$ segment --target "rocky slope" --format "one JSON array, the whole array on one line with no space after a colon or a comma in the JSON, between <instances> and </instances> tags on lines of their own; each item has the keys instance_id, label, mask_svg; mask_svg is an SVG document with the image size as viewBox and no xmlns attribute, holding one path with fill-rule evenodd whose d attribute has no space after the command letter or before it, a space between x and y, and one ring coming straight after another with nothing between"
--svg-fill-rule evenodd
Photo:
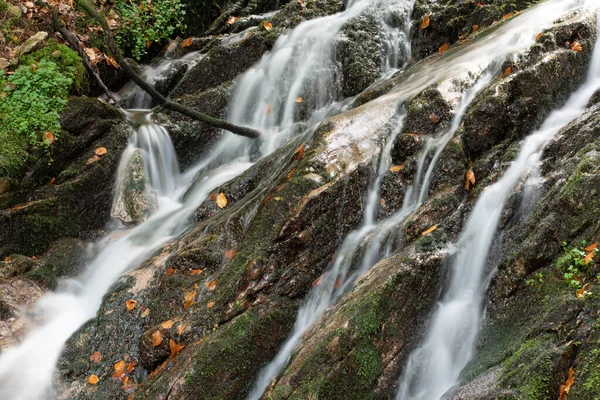
<instances>
[{"instance_id":1,"label":"rocky slope","mask_svg":"<svg viewBox=\"0 0 600 400\"><path fill-rule=\"evenodd\" d=\"M67 342L56 373L61 399L244 399L262 367L272 359L293 328L298 307L331 263L344 236L360 226L367 193L385 140L397 125L396 112L402 107L407 117L390 154L397 168L383 175L378 219L386 218L401 208L407 187L416 181L417 157L427 137L448 129L459 97L482 71L464 69L456 60L477 55L478 46L512 20L529 2L490 1L481 7L474 1L419 1L415 4L412 42L413 62L393 77L370 86L380 74L381 42L368 12L345 26L335 53L341 69L343 96L356 96L349 110L327 118L309 135L302 135L214 192L225 194L229 202L222 210L209 198L198 208L193 226L117 282L105 297L96 318L83 325ZM402 243L398 250L372 267L309 331L282 374L270 385L264 399L394 399L408 354L421 342L445 279L450 245L456 241L474 204L484 188L499 179L519 150L520 141L566 100L584 79L596 35L596 16L575 12L556 21L524 53L504 60L493 80L471 103L455 136L443 151L432 177L428 200L396 231ZM576 378L569 399L595 399L600 395L597 275L598 256L577 277L590 293L580 297L563 276L576 257L573 252L600 240L600 132L598 126L600 107L595 97L584 114L564 128L545 152L541 169L541 183L532 198L525 184L518 185L505 208L490 267L499 269L490 286L486 314L474 359L463 373L461 384L449 397L455 399L556 399L572 367ZM56 284L56 278L74 276L91 255L85 252L85 241L99 237L109 220L118 157L127 143L128 125L122 112L95 99L73 98L62 118L65 139L49 172L41 167L25 185L0 186L0 256L10 256L0 263L0 348L14 344L28 328L18 304L31 303ZM243 17L230 27L224 16L269 11L274 4L235 3L215 21L209 33L178 53L196 50L206 53L170 94L193 108L223 117L235 78L271 49L277 37L304 20L340 11L339 1L290 2L270 18L274 29L265 30L262 20L245 22ZM154 118L169 127L182 167L188 167L222 135L174 113L156 114ZM251 36L233 44L224 40L253 24L261 24ZM471 169L477 179L473 190L465 190L465 174ZM125 377L112 378L116 362L127 362ZM109 150L99 161L86 164L98 146ZM100 377L98 384L87 384L90 373ZM138 304L130 311L125 301L134 299ZM436 53L446 43L453 46L446 52ZM156 331L164 339L156 346ZM43 184L56 175L53 185Z\"/></svg>"}]
</instances>

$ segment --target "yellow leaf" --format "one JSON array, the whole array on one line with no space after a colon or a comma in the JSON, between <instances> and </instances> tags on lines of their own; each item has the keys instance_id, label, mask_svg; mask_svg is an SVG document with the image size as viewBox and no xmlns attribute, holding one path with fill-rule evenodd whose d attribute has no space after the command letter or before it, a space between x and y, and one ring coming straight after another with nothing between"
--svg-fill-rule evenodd
<instances>
[{"instance_id":1,"label":"yellow leaf","mask_svg":"<svg viewBox=\"0 0 600 400\"><path fill-rule=\"evenodd\" d=\"M536 36L536 41L540 39L543 35L543 32L539 32Z\"/></svg>"},{"instance_id":2,"label":"yellow leaf","mask_svg":"<svg viewBox=\"0 0 600 400\"><path fill-rule=\"evenodd\" d=\"M148 316L150 312L150 310L151 309L147 308L142 312L141 317L144 318Z\"/></svg>"},{"instance_id":3,"label":"yellow leaf","mask_svg":"<svg viewBox=\"0 0 600 400\"><path fill-rule=\"evenodd\" d=\"M100 147L96 149L95 148L94 152L97 156L101 156L107 154L107 149L104 147Z\"/></svg>"},{"instance_id":4,"label":"yellow leaf","mask_svg":"<svg viewBox=\"0 0 600 400\"><path fill-rule=\"evenodd\" d=\"M425 236L431 233L437 229L437 225L434 225L432 226L428 229L426 231L422 232L422 236Z\"/></svg>"},{"instance_id":5,"label":"yellow leaf","mask_svg":"<svg viewBox=\"0 0 600 400\"><path fill-rule=\"evenodd\" d=\"M178 354L178 353L186 346L177 344L173 339L170 339L169 343L171 351L170 358L175 358Z\"/></svg>"},{"instance_id":6,"label":"yellow leaf","mask_svg":"<svg viewBox=\"0 0 600 400\"><path fill-rule=\"evenodd\" d=\"M188 38L184 40L183 40L180 45L182 48L189 47L193 42L193 38Z\"/></svg>"},{"instance_id":7,"label":"yellow leaf","mask_svg":"<svg viewBox=\"0 0 600 400\"><path fill-rule=\"evenodd\" d=\"M90 355L90 361L91 361L96 364L100 362L102 358L102 356L100 352L96 351Z\"/></svg>"},{"instance_id":8,"label":"yellow leaf","mask_svg":"<svg viewBox=\"0 0 600 400\"><path fill-rule=\"evenodd\" d=\"M576 41L571 46L571 50L578 52L581 52L583 50L582 47L581 43Z\"/></svg>"},{"instance_id":9,"label":"yellow leaf","mask_svg":"<svg viewBox=\"0 0 600 400\"><path fill-rule=\"evenodd\" d=\"M165 329L168 329L172 327L173 325L173 321L171 320L169 320L162 323L161 322L161 327Z\"/></svg>"},{"instance_id":10,"label":"yellow leaf","mask_svg":"<svg viewBox=\"0 0 600 400\"><path fill-rule=\"evenodd\" d=\"M430 17L428 13L423 19L421 23L420 29L423 30L430 26Z\"/></svg>"},{"instance_id":11,"label":"yellow leaf","mask_svg":"<svg viewBox=\"0 0 600 400\"><path fill-rule=\"evenodd\" d=\"M133 300L126 300L126 308L130 311L134 309L137 305L137 301Z\"/></svg>"},{"instance_id":12,"label":"yellow leaf","mask_svg":"<svg viewBox=\"0 0 600 400\"><path fill-rule=\"evenodd\" d=\"M466 174L466 189L469 190L473 187L476 181L475 176L475 175L472 169L469 169Z\"/></svg>"},{"instance_id":13,"label":"yellow leaf","mask_svg":"<svg viewBox=\"0 0 600 400\"><path fill-rule=\"evenodd\" d=\"M273 26L272 25L269 21L265 21L263 24L263 27L268 31L272 30Z\"/></svg>"},{"instance_id":14,"label":"yellow leaf","mask_svg":"<svg viewBox=\"0 0 600 400\"><path fill-rule=\"evenodd\" d=\"M404 164L400 164L402 165L395 165L390 168L389 171L395 173L402 171L404 168Z\"/></svg>"},{"instance_id":15,"label":"yellow leaf","mask_svg":"<svg viewBox=\"0 0 600 400\"><path fill-rule=\"evenodd\" d=\"M184 308L188 308L195 303L195 299L197 294L197 290L195 289L191 291L186 293L185 294L185 301L183 306Z\"/></svg>"},{"instance_id":16,"label":"yellow leaf","mask_svg":"<svg viewBox=\"0 0 600 400\"><path fill-rule=\"evenodd\" d=\"M215 304L215 302L209 302L207 305L208 308L212 308Z\"/></svg>"},{"instance_id":17,"label":"yellow leaf","mask_svg":"<svg viewBox=\"0 0 600 400\"><path fill-rule=\"evenodd\" d=\"M593 251L597 248L598 244L598 242L596 242L592 244L585 248L585 251L589 252Z\"/></svg>"},{"instance_id":18,"label":"yellow leaf","mask_svg":"<svg viewBox=\"0 0 600 400\"><path fill-rule=\"evenodd\" d=\"M227 25L232 25L240 18L232 16L231 16L226 22Z\"/></svg>"},{"instance_id":19,"label":"yellow leaf","mask_svg":"<svg viewBox=\"0 0 600 400\"><path fill-rule=\"evenodd\" d=\"M303 98L301 97L297 97L295 101L297 103L301 103L303 102Z\"/></svg>"},{"instance_id":20,"label":"yellow leaf","mask_svg":"<svg viewBox=\"0 0 600 400\"><path fill-rule=\"evenodd\" d=\"M438 50L438 53L442 53L446 52L449 48L450 47L449 43L447 43L443 44Z\"/></svg>"},{"instance_id":21,"label":"yellow leaf","mask_svg":"<svg viewBox=\"0 0 600 400\"><path fill-rule=\"evenodd\" d=\"M568 377L564 385L561 385L560 390L560 395L559 400L566 400L571 387L574 383L574 369L571 367L569 371Z\"/></svg>"},{"instance_id":22,"label":"yellow leaf","mask_svg":"<svg viewBox=\"0 0 600 400\"><path fill-rule=\"evenodd\" d=\"M277 201L281 201L282 199L282 197L274 197L274 200Z\"/></svg>"},{"instance_id":23,"label":"yellow leaf","mask_svg":"<svg viewBox=\"0 0 600 400\"><path fill-rule=\"evenodd\" d=\"M177 334L179 335L183 334L186 328L186 325L182 323L180 323L177 328Z\"/></svg>"},{"instance_id":24,"label":"yellow leaf","mask_svg":"<svg viewBox=\"0 0 600 400\"><path fill-rule=\"evenodd\" d=\"M97 375L93 374L91 375L90 375L87 382L90 384L94 385L98 383L99 381L99 379Z\"/></svg>"},{"instance_id":25,"label":"yellow leaf","mask_svg":"<svg viewBox=\"0 0 600 400\"><path fill-rule=\"evenodd\" d=\"M217 284L216 280L211 280L213 281L205 282L205 285L209 292L210 292L214 291L217 285Z\"/></svg>"},{"instance_id":26,"label":"yellow leaf","mask_svg":"<svg viewBox=\"0 0 600 400\"><path fill-rule=\"evenodd\" d=\"M164 338L162 333L160 330L156 330L152 335L151 337L152 345L155 347L157 347L163 342Z\"/></svg>"},{"instance_id":27,"label":"yellow leaf","mask_svg":"<svg viewBox=\"0 0 600 400\"><path fill-rule=\"evenodd\" d=\"M227 199L224 193L219 193L218 197L217 195L216 203L218 207L222 209L223 208L227 205Z\"/></svg>"}]
</instances>

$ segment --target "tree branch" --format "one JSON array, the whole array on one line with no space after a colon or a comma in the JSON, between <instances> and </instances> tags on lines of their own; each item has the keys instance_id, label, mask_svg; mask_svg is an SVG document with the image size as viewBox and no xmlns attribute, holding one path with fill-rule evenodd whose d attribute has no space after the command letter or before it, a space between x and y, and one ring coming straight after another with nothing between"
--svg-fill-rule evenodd
<instances>
[{"instance_id":1,"label":"tree branch","mask_svg":"<svg viewBox=\"0 0 600 400\"><path fill-rule=\"evenodd\" d=\"M256 138L260 137L260 132L254 129L233 124L227 121L204 114L189 108L183 105L169 100L160 94L153 86L149 84L134 71L123 57L111 33L111 30L104 15L100 12L87 0L76 0L76 3L85 10L87 14L94 18L101 26L106 33L108 48L119 65L129 77L133 81L153 98L163 108L172 110L197 120L207 125L222 129L227 130L235 134L250 138Z\"/></svg>"}]
</instances>

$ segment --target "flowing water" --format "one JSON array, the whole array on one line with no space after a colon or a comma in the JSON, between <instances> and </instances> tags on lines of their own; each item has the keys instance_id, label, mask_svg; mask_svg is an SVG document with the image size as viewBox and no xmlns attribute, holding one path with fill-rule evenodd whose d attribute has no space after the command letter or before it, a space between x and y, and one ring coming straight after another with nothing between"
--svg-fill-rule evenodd
<instances>
[{"instance_id":1,"label":"flowing water","mask_svg":"<svg viewBox=\"0 0 600 400\"><path fill-rule=\"evenodd\" d=\"M485 189L477 201L458 242L451 269L450 283L434 313L429 331L423 344L409 358L397 397L398 400L434 400L442 398L458 381L461 372L473 355L475 342L483 314L483 303L493 271L486 271L486 263L504 206L513 189L528 170L535 169L541 159L544 148L564 126L582 113L591 97L600 87L600 47L597 40L587 77L581 88L575 92L564 106L550 115L539 129L526 138L516 159L498 182Z\"/></svg>"}]
</instances>

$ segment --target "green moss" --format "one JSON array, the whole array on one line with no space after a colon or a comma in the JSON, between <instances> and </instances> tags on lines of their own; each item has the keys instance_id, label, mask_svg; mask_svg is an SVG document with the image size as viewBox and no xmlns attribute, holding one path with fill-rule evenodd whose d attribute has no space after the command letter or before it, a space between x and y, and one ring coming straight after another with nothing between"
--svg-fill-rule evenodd
<instances>
[{"instance_id":1,"label":"green moss","mask_svg":"<svg viewBox=\"0 0 600 400\"><path fill-rule=\"evenodd\" d=\"M33 271L31 271L26 274L29 278L37 281L41 283L51 289L55 289L57 285L57 281L53 266L50 264L45 264L43 267Z\"/></svg>"},{"instance_id":2,"label":"green moss","mask_svg":"<svg viewBox=\"0 0 600 400\"><path fill-rule=\"evenodd\" d=\"M585 178L585 174L593 172L597 168L597 164L593 158L585 157L579 164L576 169L573 173L568 179L564 186L563 186L561 194L562 194L563 198L572 199L581 185L581 181Z\"/></svg>"},{"instance_id":3,"label":"green moss","mask_svg":"<svg viewBox=\"0 0 600 400\"><path fill-rule=\"evenodd\" d=\"M369 340L361 340L356 346L352 355L353 360L357 365L356 375L364 386L372 385L378 378L381 374L383 370L383 365L379 351L375 345Z\"/></svg>"},{"instance_id":4,"label":"green moss","mask_svg":"<svg viewBox=\"0 0 600 400\"><path fill-rule=\"evenodd\" d=\"M594 348L588 353L582 356L583 361L576 374L576 382L580 376L585 379L583 382L583 387L586 398L592 398L596 399L600 397L600 349Z\"/></svg>"}]
</instances>

